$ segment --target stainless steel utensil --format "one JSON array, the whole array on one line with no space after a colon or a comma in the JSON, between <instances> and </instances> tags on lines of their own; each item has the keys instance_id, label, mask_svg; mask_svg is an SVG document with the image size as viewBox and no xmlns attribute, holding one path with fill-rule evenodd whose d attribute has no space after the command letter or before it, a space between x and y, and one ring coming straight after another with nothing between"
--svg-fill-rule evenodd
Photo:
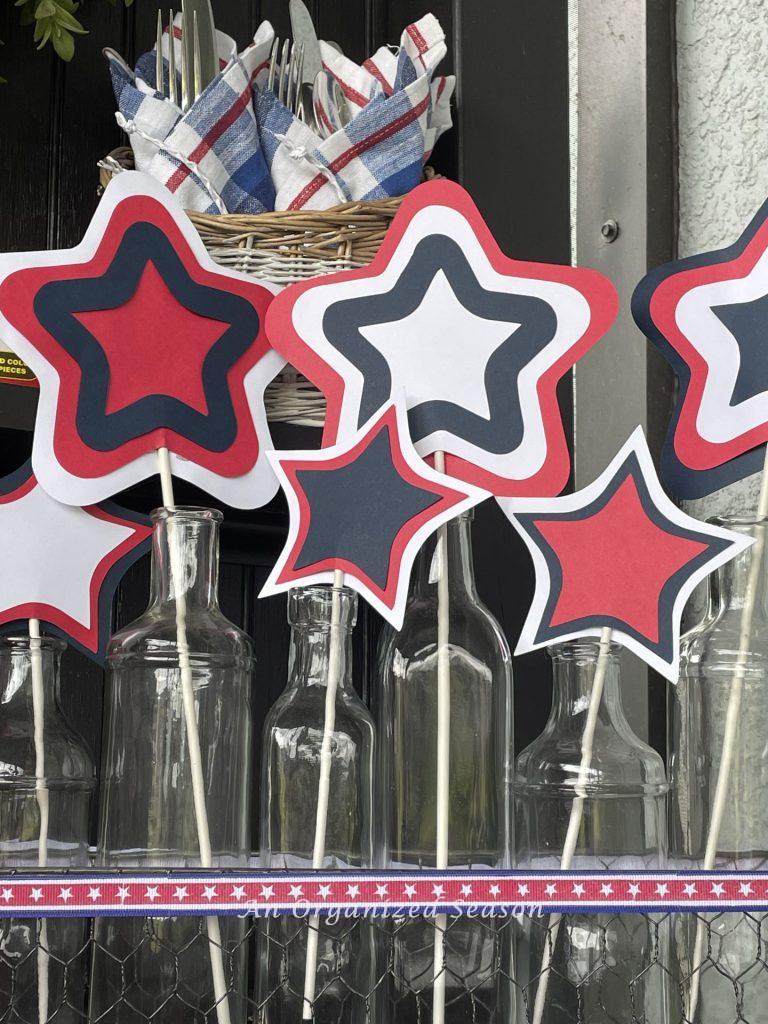
<instances>
[{"instance_id":1,"label":"stainless steel utensil","mask_svg":"<svg viewBox=\"0 0 768 1024\"><path fill-rule=\"evenodd\" d=\"M310 102L307 107L301 84L305 58L305 50L303 44L298 46L288 38L283 41L276 37L271 50L267 79L267 88L271 89L280 101L296 116L305 121L309 126L314 128L314 117Z\"/></svg>"},{"instance_id":2,"label":"stainless steel utensil","mask_svg":"<svg viewBox=\"0 0 768 1024\"><path fill-rule=\"evenodd\" d=\"M197 10L191 10L186 0L182 0L181 41L181 98L178 94L174 24L175 13L171 8L168 13L168 80L166 85L162 45L163 32L162 11L158 11L156 49L156 89L186 112L212 79L207 77L211 69L209 58L206 71L203 50L202 36L206 36L212 24L205 14L203 32Z\"/></svg>"},{"instance_id":3,"label":"stainless steel utensil","mask_svg":"<svg viewBox=\"0 0 768 1024\"><path fill-rule=\"evenodd\" d=\"M302 0L289 0L289 12L294 45L304 47L304 62L301 82L304 84L312 85L323 66L319 42L311 15Z\"/></svg>"}]
</instances>

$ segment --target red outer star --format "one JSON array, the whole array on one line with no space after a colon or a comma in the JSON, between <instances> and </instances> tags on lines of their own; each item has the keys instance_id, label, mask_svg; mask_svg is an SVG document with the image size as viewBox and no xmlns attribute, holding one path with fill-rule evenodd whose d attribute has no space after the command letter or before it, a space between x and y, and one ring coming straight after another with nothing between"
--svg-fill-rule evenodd
<instances>
[{"instance_id":1,"label":"red outer star","mask_svg":"<svg viewBox=\"0 0 768 1024\"><path fill-rule=\"evenodd\" d=\"M7 320L33 348L24 356L40 380L41 394L48 386L59 391L47 397L56 405L53 449L61 466L77 477L101 477L164 445L185 459L228 478L243 476L254 466L260 448L244 385L245 376L270 350L263 327L267 308L274 295L260 283L204 268L167 208L150 195L125 196L113 210L93 253L84 261L78 251L59 253L60 262L26 267L11 273L0 285L0 309ZM44 329L35 313L35 299L43 285L51 282L100 277L110 265L127 229L140 222L154 224L165 234L195 284L235 294L246 300L260 315L259 335L226 374L238 430L235 441L223 451L211 451L171 429L160 428L127 441L114 450L99 451L84 443L77 430L78 402L82 369L58 341ZM191 368L198 367L206 352L223 328L217 321L192 314L175 304L180 321L167 322L173 305L167 292L154 287L145 279L132 301L117 311L84 313L78 317L97 333L111 318L113 325L125 321L124 349L113 336L108 356L116 380L107 408L118 408L147 393L178 395L186 393L186 401L192 408L201 406L199 384L188 388ZM138 330L146 332L137 346L135 334ZM130 380L118 380L122 374L130 374ZM55 377L42 371L52 367ZM89 237L80 246L85 250Z\"/></svg>"}]
</instances>

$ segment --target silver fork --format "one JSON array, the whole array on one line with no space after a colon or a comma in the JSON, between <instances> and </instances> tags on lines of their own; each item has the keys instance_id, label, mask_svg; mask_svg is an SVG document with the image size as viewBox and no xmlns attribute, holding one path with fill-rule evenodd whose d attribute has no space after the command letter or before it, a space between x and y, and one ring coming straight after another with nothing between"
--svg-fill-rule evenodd
<instances>
[{"instance_id":1,"label":"silver fork","mask_svg":"<svg viewBox=\"0 0 768 1024\"><path fill-rule=\"evenodd\" d=\"M192 17L193 67L188 66L187 46L181 46L181 109L185 113L203 90L199 36L196 10ZM174 11L170 8L168 27L168 89L165 91L164 74L164 62L162 54L162 41L163 35L162 12L158 9L156 51L156 88L172 102L179 105L176 69L174 27ZM182 5L181 35L183 39L187 38L187 19Z\"/></svg>"},{"instance_id":2,"label":"silver fork","mask_svg":"<svg viewBox=\"0 0 768 1024\"><path fill-rule=\"evenodd\" d=\"M289 38L282 42L276 36L270 54L267 82L267 88L274 91L279 101L285 105L293 114L312 126L311 118L312 112L305 109L301 86L304 62L304 43L296 47Z\"/></svg>"}]
</instances>

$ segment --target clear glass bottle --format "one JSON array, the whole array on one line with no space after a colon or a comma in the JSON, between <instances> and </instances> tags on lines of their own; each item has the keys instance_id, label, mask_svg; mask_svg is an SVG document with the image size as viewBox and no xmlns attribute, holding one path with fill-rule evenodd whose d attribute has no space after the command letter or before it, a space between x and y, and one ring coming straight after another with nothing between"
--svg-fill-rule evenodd
<instances>
[{"instance_id":1,"label":"clear glass bottle","mask_svg":"<svg viewBox=\"0 0 768 1024\"><path fill-rule=\"evenodd\" d=\"M722 751L727 711L740 650L744 608L755 547L748 549L709 576L709 604L702 622L682 638L680 683L669 690L670 846L675 866L685 870L705 867L705 854ZM762 542L754 607L742 660L740 700L726 802L712 867L718 870L764 870L768 861L768 559L768 519L730 517L716 520L717 524ZM692 983L697 924L694 915L677 915L675 934L677 956L687 1000L696 986L695 1008L688 1002L694 1024L713 1024L737 1019L762 1020L768 1000L768 977L764 969L766 914L701 914L703 925L698 983Z\"/></svg>"},{"instance_id":2,"label":"clear glass bottle","mask_svg":"<svg viewBox=\"0 0 768 1024\"><path fill-rule=\"evenodd\" d=\"M594 1024L633 1024L638 1020L663 1023L669 1019L669 938L666 920L652 915L587 912L562 916L526 917L514 925L516 940L515 970L521 1019L534 1018L539 977L547 977L545 998L540 998L540 1023L569 1024L578 1019ZM667 858L666 798L668 789L662 758L633 733L622 709L619 686L620 662L618 645L611 645L594 738L592 758L583 795L581 824L572 865L572 870L621 870L665 868ZM579 785L583 735L600 647L598 640L582 639L553 647L554 690L551 714L542 734L519 755L515 773L515 808L518 869L557 871ZM550 971L541 974L547 945L551 951Z\"/></svg>"},{"instance_id":3,"label":"clear glass bottle","mask_svg":"<svg viewBox=\"0 0 768 1024\"><path fill-rule=\"evenodd\" d=\"M87 867L90 814L96 783L94 761L83 739L72 730L59 705L59 671L64 642L46 636L38 642L43 684L43 776L38 780L34 725L31 640L27 637L0 638L0 868L5 871L15 868L35 869L42 859L49 868ZM49 1016L62 1024L81 1021L85 1002L87 921L75 918L27 919L0 919L0 1017L10 1021L44 1021ZM41 859L41 808L47 803L48 813L47 837Z\"/></svg>"},{"instance_id":4,"label":"clear glass bottle","mask_svg":"<svg viewBox=\"0 0 768 1024\"><path fill-rule=\"evenodd\" d=\"M511 844L508 784L513 763L511 660L508 646L496 620L481 602L475 584L471 547L471 511L447 524L448 632L450 676L449 822L448 863L453 868L497 868L507 865ZM434 868L436 864L438 621L438 583L442 570L438 537L434 537L421 551L414 570L414 583L400 631L386 630L380 643L378 672L379 804L382 818L384 867L391 868ZM453 919L445 937L446 1021L451 1024L505 1020L498 967L500 934L492 921L464 918ZM435 925L434 919L410 919L394 923L390 934L393 969L391 1014L400 1022L422 1020L431 1010Z\"/></svg>"},{"instance_id":5,"label":"clear glass bottle","mask_svg":"<svg viewBox=\"0 0 768 1024\"><path fill-rule=\"evenodd\" d=\"M108 648L105 719L105 742L100 795L98 866L134 869L200 868L201 864L183 694L183 669L189 661L200 745L213 868L247 868L250 854L250 804L252 644L246 635L223 616L217 604L219 511L178 507L153 512L152 579L150 604L144 614L113 637ZM216 1021L217 1015L208 927L204 919L194 917L138 918L97 919L91 998L91 1018L107 1024L145 1021L149 1016L155 1023ZM224 972L230 987L227 1003L232 1024L245 1024L246 972L245 921L230 917L219 919Z\"/></svg>"},{"instance_id":6,"label":"clear glass bottle","mask_svg":"<svg viewBox=\"0 0 768 1024\"><path fill-rule=\"evenodd\" d=\"M292 628L287 687L270 711L264 727L261 791L261 855L264 868L306 870L312 867L329 667L336 628L332 628L333 590L325 586L310 586L289 592L288 617ZM373 810L374 729L371 715L356 692L351 643L358 597L347 588L337 590L340 655L332 740L328 811L323 869L360 869L374 867ZM319 1024L354 1024L369 1020L366 998L375 988L374 927L369 921L348 919L332 924L320 917L313 1020ZM263 924L259 952L261 1000L265 1024L294 1024L302 1019L309 921L305 916L273 918Z\"/></svg>"}]
</instances>

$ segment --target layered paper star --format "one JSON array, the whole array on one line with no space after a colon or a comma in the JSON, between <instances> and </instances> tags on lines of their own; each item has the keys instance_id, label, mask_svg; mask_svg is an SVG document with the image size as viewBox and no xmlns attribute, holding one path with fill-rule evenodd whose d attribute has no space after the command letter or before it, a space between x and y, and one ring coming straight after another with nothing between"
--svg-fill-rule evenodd
<instances>
[{"instance_id":1,"label":"layered paper star","mask_svg":"<svg viewBox=\"0 0 768 1024\"><path fill-rule=\"evenodd\" d=\"M328 401L325 443L347 439L400 392L405 392L411 436L421 457L444 450L448 473L501 495L556 494L566 484L571 463L556 396L556 384L577 359L607 331L616 315L617 297L609 281L592 270L510 260L501 252L469 195L458 185L442 180L423 184L406 197L374 261L367 267L292 286L278 297L268 312L267 331L273 345L324 392Z\"/></svg>"},{"instance_id":2,"label":"layered paper star","mask_svg":"<svg viewBox=\"0 0 768 1024\"><path fill-rule=\"evenodd\" d=\"M278 485L264 452L271 446L263 404L263 391L284 362L267 344L263 320L274 289L214 264L185 214L167 190L146 175L128 171L112 180L82 242L72 250L0 255L0 331L40 379L40 395L32 462L40 483L58 500L78 505L96 502L157 471L156 450L162 446L171 450L173 471L233 506L254 507L271 499Z\"/></svg>"},{"instance_id":3,"label":"layered paper star","mask_svg":"<svg viewBox=\"0 0 768 1024\"><path fill-rule=\"evenodd\" d=\"M398 629L402 622L412 565L420 547L439 526L488 497L488 493L435 472L420 459L408 437L406 411L401 403L389 406L347 442L319 450L269 454L287 497L290 516L288 541L260 596L278 593L299 585L333 582L334 570L344 571L346 585L356 590Z\"/></svg>"},{"instance_id":4,"label":"layered paper star","mask_svg":"<svg viewBox=\"0 0 768 1024\"><path fill-rule=\"evenodd\" d=\"M7 633L11 624L30 618L38 618L90 655L102 658L111 630L111 609L114 593L127 568L149 548L151 533L147 520L109 503L83 508L58 503L42 489L28 463L18 471L0 481L0 535L4 539L3 570L0 574L0 627Z\"/></svg>"},{"instance_id":5,"label":"layered paper star","mask_svg":"<svg viewBox=\"0 0 768 1024\"><path fill-rule=\"evenodd\" d=\"M610 627L618 639L659 672L674 682L678 676L680 620L687 597L704 577L748 547L752 539L691 518L675 506L661 489L642 430L638 428L597 481L582 490L556 499L501 499L501 506L526 543L534 560L536 579L535 595L515 653L523 653L557 642L584 636L599 636L603 627Z\"/></svg>"},{"instance_id":6,"label":"layered paper star","mask_svg":"<svg viewBox=\"0 0 768 1024\"><path fill-rule=\"evenodd\" d=\"M673 493L682 498L697 498L762 469L768 432L768 347L765 342L768 327L768 206L766 202L735 245L666 264L650 272L636 288L631 305L637 325L671 363L679 380L676 404L662 456L662 478Z\"/></svg>"}]
</instances>

